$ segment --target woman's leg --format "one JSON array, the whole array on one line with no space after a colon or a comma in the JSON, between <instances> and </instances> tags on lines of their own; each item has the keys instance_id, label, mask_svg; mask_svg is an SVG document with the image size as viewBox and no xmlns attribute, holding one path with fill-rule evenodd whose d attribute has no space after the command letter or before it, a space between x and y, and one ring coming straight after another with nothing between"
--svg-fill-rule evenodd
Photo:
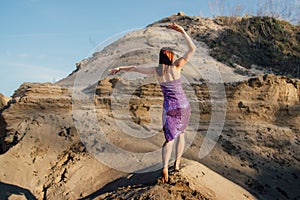
<instances>
[{"instance_id":1,"label":"woman's leg","mask_svg":"<svg viewBox=\"0 0 300 200\"><path fill-rule=\"evenodd\" d=\"M162 151L163 170L162 171L162 182L165 183L163 182L167 182L169 181L168 178L168 166L172 151L174 140L170 141L167 141L163 144Z\"/></svg>"},{"instance_id":2,"label":"woman's leg","mask_svg":"<svg viewBox=\"0 0 300 200\"><path fill-rule=\"evenodd\" d=\"M174 170L177 171L179 170L180 166L180 160L184 150L185 142L185 137L184 133L181 133L178 138L177 140L176 147L176 159L174 165Z\"/></svg>"}]
</instances>

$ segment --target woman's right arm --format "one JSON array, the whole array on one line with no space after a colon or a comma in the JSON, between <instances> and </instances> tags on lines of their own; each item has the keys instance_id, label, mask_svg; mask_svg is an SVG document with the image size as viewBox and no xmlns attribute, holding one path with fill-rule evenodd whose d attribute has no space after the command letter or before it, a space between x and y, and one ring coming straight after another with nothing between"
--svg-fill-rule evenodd
<instances>
[{"instance_id":1,"label":"woman's right arm","mask_svg":"<svg viewBox=\"0 0 300 200\"><path fill-rule=\"evenodd\" d=\"M157 67L144 67L128 66L122 66L120 67L114 68L110 70L109 69L110 73L110 74L114 75L115 74L122 70L129 72L136 72L144 74L154 74L156 69L155 68Z\"/></svg>"}]
</instances>

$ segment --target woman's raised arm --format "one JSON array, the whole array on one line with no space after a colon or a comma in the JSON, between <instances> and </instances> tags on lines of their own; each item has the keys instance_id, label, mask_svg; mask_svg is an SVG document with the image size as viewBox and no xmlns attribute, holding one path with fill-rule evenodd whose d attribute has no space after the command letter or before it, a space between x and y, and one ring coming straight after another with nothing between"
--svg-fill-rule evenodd
<instances>
[{"instance_id":1,"label":"woman's raised arm","mask_svg":"<svg viewBox=\"0 0 300 200\"><path fill-rule=\"evenodd\" d=\"M185 39L188 46L188 51L180 58L175 61L174 64L177 67L182 67L185 63L189 61L189 60L196 50L196 46L195 45L190 37L182 27L175 23L171 23L168 27L169 28L177 31L181 33Z\"/></svg>"}]
</instances>

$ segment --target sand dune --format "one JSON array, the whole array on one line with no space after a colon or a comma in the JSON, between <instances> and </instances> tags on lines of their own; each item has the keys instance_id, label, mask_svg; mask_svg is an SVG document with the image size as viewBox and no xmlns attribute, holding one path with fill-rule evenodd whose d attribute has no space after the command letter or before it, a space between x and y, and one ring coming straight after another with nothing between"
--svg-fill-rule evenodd
<instances>
[{"instance_id":1,"label":"sand dune","mask_svg":"<svg viewBox=\"0 0 300 200\"><path fill-rule=\"evenodd\" d=\"M193 110L191 121L186 131L186 147L181 172L171 174L170 184L163 184L159 181L161 165L161 146L164 140L161 128L162 96L159 86L153 77L122 73L117 76L107 76L109 68L121 65L153 66L157 63L159 47L170 45L175 49L177 56L181 55L185 47L180 35L160 27L170 20L181 22L186 20L187 16L172 16L143 29L129 33L117 41L77 64L77 68L66 78L54 84L48 83L24 83L13 95L11 100L1 112L0 125L1 152L0 157L0 198L20 199L22 198L35 199L223 199L300 199L299 187L300 183L300 122L300 81L281 76L264 75L259 71L249 71L250 77L235 73L233 68L219 62L210 56L208 46L203 42L195 40L198 49L193 59L182 71L185 79L184 88L191 102ZM189 32L206 34L210 37L217 37L224 27L215 23L213 19L196 18L190 26Z\"/></svg>"}]
</instances>

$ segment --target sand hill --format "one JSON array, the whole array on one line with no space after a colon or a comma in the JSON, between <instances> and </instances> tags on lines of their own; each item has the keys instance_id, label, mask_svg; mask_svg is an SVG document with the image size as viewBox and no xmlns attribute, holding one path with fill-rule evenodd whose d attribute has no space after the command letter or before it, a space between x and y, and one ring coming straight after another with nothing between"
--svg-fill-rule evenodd
<instances>
[{"instance_id":1,"label":"sand hill","mask_svg":"<svg viewBox=\"0 0 300 200\"><path fill-rule=\"evenodd\" d=\"M208 41L213 41L221 35L227 27L214 19L206 19L181 15L174 15L139 30L130 33L90 57L79 62L76 69L69 76L55 84L47 83L24 83L15 92L0 116L1 153L0 158L0 199L8 197L17 199L21 197L35 199L295 199L300 198L299 186L300 182L300 82L295 79L263 73L255 68L248 68L237 63L233 67L220 62L211 56ZM198 50L191 61L183 70L185 80L184 87L193 108L192 119L186 132L187 145L180 173L171 173L171 184L163 184L157 181L160 175L160 149L163 142L161 123L162 96L159 86L153 77L124 73L114 76L106 75L110 68L121 65L155 66L158 59L157 53L162 46L171 46L179 56L186 48L180 35L163 27L172 20L184 26L194 38ZM204 36L199 41L199 35Z\"/></svg>"}]
</instances>

